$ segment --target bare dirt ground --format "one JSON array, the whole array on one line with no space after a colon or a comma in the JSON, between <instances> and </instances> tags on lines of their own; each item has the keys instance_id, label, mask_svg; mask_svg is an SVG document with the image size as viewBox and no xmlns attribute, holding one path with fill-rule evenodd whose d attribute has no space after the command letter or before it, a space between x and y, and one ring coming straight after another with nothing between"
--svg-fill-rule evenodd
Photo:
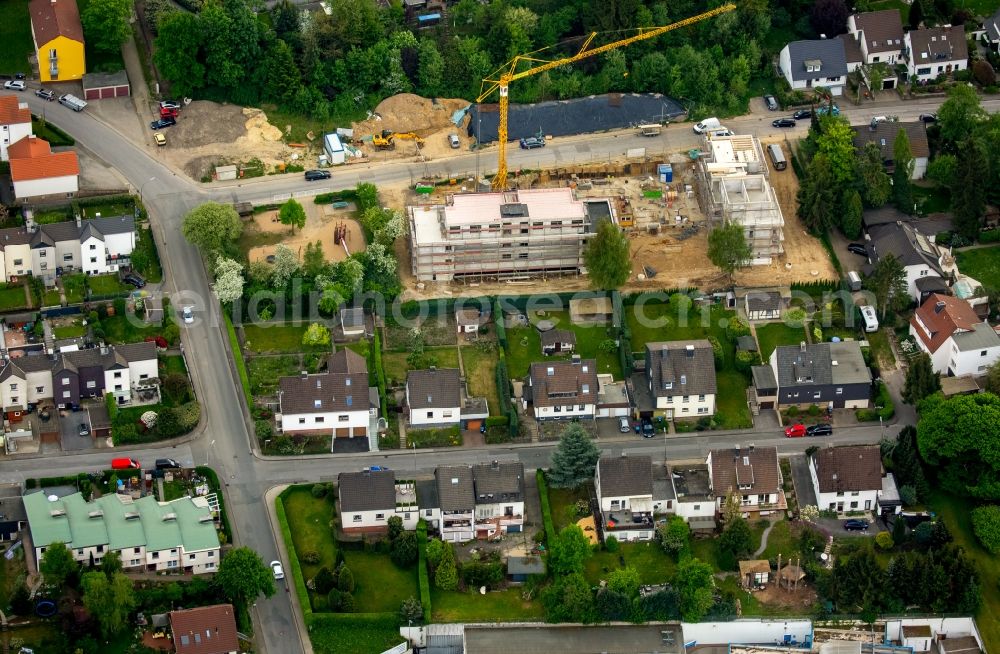
<instances>
[{"instance_id":1,"label":"bare dirt ground","mask_svg":"<svg viewBox=\"0 0 1000 654\"><path fill-rule=\"evenodd\" d=\"M302 261L306 245L318 241L322 244L324 254L327 260L337 262L348 258L348 252L353 253L364 250L366 246L362 229L359 223L349 216L349 211L335 209L327 205L318 205L309 202L303 203L307 216L306 224L303 228L292 233L289 227L278 221L278 211L270 211L257 214L251 223L246 226L247 230L261 234L282 234L280 243L292 249ZM274 252L277 243L252 247L247 256L250 261L263 260ZM347 228L346 247L334 242L334 234L337 224L342 224Z\"/></svg>"},{"instance_id":2,"label":"bare dirt ground","mask_svg":"<svg viewBox=\"0 0 1000 654\"><path fill-rule=\"evenodd\" d=\"M798 609L805 613L817 602L817 594L814 587L801 581L795 590L790 590L783 587L779 587L777 583L768 583L763 591L753 591L752 595L757 601L770 607L781 607L791 609Z\"/></svg>"},{"instance_id":3,"label":"bare dirt ground","mask_svg":"<svg viewBox=\"0 0 1000 654\"><path fill-rule=\"evenodd\" d=\"M374 112L379 118L374 117L353 124L355 141L363 141L361 148L367 155L378 160L403 158L418 155L423 158L432 159L454 152L447 141L448 134L457 134L462 144L461 149L467 150L473 141L466 133L467 116L459 128L450 121L454 112L468 106L470 101L459 99L438 99L432 100L412 94L400 94L386 99L377 106ZM413 132L425 140L419 148L414 141L397 140L395 150L377 150L370 142L371 135L380 134L385 130L402 133Z\"/></svg>"}]
</instances>

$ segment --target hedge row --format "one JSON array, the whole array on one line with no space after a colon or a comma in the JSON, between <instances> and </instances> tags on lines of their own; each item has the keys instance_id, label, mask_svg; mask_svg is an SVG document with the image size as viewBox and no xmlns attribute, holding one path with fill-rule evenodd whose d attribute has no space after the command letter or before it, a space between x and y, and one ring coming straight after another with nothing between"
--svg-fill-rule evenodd
<instances>
[{"instance_id":1,"label":"hedge row","mask_svg":"<svg viewBox=\"0 0 1000 654\"><path fill-rule=\"evenodd\" d=\"M275 501L276 514L288 556L293 583L303 616L307 624L312 614L311 603L294 546L284 506L284 500L295 486L289 486L278 495Z\"/></svg>"},{"instance_id":2,"label":"hedge row","mask_svg":"<svg viewBox=\"0 0 1000 654\"><path fill-rule=\"evenodd\" d=\"M246 367L235 329L230 316L225 310L223 312L230 344L238 374L246 401L249 408L254 406L253 397L250 388L250 384Z\"/></svg>"},{"instance_id":3,"label":"hedge row","mask_svg":"<svg viewBox=\"0 0 1000 654\"><path fill-rule=\"evenodd\" d=\"M506 349L508 344L503 314L500 310L500 306L498 300L494 297L493 308L493 315L496 326L496 332L498 341L501 348Z\"/></svg>"},{"instance_id":4,"label":"hedge row","mask_svg":"<svg viewBox=\"0 0 1000 654\"><path fill-rule=\"evenodd\" d=\"M106 195L75 199L71 203L74 213L79 213L79 209L84 207L111 204L135 204L135 198L129 194L119 194L115 195Z\"/></svg>"},{"instance_id":5,"label":"hedge row","mask_svg":"<svg viewBox=\"0 0 1000 654\"><path fill-rule=\"evenodd\" d=\"M346 189L341 191L319 194L314 197L314 204L331 204L337 201L347 201L356 199L357 195L356 191L353 189Z\"/></svg>"},{"instance_id":6,"label":"hedge row","mask_svg":"<svg viewBox=\"0 0 1000 654\"><path fill-rule=\"evenodd\" d=\"M216 472L213 468L206 466L195 466L195 472L199 475L205 477L211 490L216 493L219 505L220 521L223 531L229 542L233 542L231 527L219 478Z\"/></svg>"},{"instance_id":7,"label":"hedge row","mask_svg":"<svg viewBox=\"0 0 1000 654\"><path fill-rule=\"evenodd\" d=\"M555 542L556 534L550 506L547 485L543 470L539 469L536 472L536 477L538 492L540 497L544 529L546 537L546 544L550 546Z\"/></svg>"},{"instance_id":8,"label":"hedge row","mask_svg":"<svg viewBox=\"0 0 1000 654\"><path fill-rule=\"evenodd\" d=\"M416 531L418 542L418 573L420 596L424 614L424 620L425 624L430 624L432 611L431 610L431 598L429 576L426 558L427 534L427 526L425 520L419 519Z\"/></svg>"},{"instance_id":9,"label":"hedge row","mask_svg":"<svg viewBox=\"0 0 1000 654\"><path fill-rule=\"evenodd\" d=\"M509 415L503 415L501 416L488 416L486 419L486 426L488 427L509 426Z\"/></svg>"},{"instance_id":10,"label":"hedge row","mask_svg":"<svg viewBox=\"0 0 1000 654\"><path fill-rule=\"evenodd\" d=\"M399 619L395 613L314 613L305 620L315 654L369 654L373 652L383 652L405 642L399 631Z\"/></svg>"},{"instance_id":11,"label":"hedge row","mask_svg":"<svg viewBox=\"0 0 1000 654\"><path fill-rule=\"evenodd\" d=\"M381 353L381 333L377 328L374 333L372 350L373 362L379 395L380 403L383 413L388 412L387 395L387 389L386 380Z\"/></svg>"}]
</instances>

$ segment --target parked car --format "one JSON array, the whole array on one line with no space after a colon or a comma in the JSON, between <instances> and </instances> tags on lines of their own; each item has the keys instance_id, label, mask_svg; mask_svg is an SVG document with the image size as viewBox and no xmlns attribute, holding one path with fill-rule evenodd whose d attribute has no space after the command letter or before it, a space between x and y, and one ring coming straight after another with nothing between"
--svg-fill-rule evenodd
<instances>
[{"instance_id":1,"label":"parked car","mask_svg":"<svg viewBox=\"0 0 1000 654\"><path fill-rule=\"evenodd\" d=\"M619 429L620 433L630 433L631 427L629 423L629 419L626 417L619 417Z\"/></svg>"},{"instance_id":2,"label":"parked car","mask_svg":"<svg viewBox=\"0 0 1000 654\"><path fill-rule=\"evenodd\" d=\"M843 524L845 531L867 531L870 526L869 521L862 519L848 519Z\"/></svg>"},{"instance_id":3,"label":"parked car","mask_svg":"<svg viewBox=\"0 0 1000 654\"><path fill-rule=\"evenodd\" d=\"M817 108L816 113L817 116L822 116L828 113L835 117L840 115L840 110L838 105L834 104L831 112L828 106L824 105Z\"/></svg>"},{"instance_id":4,"label":"parked car","mask_svg":"<svg viewBox=\"0 0 1000 654\"><path fill-rule=\"evenodd\" d=\"M9 80L4 83L4 89L20 91L24 91L26 87L24 82L19 80Z\"/></svg>"},{"instance_id":5,"label":"parked car","mask_svg":"<svg viewBox=\"0 0 1000 654\"><path fill-rule=\"evenodd\" d=\"M158 131L154 136L154 141L157 146L165 146L167 142L166 135Z\"/></svg>"},{"instance_id":6,"label":"parked car","mask_svg":"<svg viewBox=\"0 0 1000 654\"><path fill-rule=\"evenodd\" d=\"M326 179L330 179L332 174L328 171L322 170L309 170L304 173L305 181L314 181Z\"/></svg>"},{"instance_id":7,"label":"parked car","mask_svg":"<svg viewBox=\"0 0 1000 654\"><path fill-rule=\"evenodd\" d=\"M151 122L150 125L151 129L156 130L165 128L176 124L176 120L175 118L167 116Z\"/></svg>"},{"instance_id":8,"label":"parked car","mask_svg":"<svg viewBox=\"0 0 1000 654\"><path fill-rule=\"evenodd\" d=\"M937 113L931 113L929 114L920 114L918 119L924 123L937 123Z\"/></svg>"},{"instance_id":9,"label":"parked car","mask_svg":"<svg viewBox=\"0 0 1000 654\"><path fill-rule=\"evenodd\" d=\"M775 111L779 109L778 103L776 99L773 95L765 95L764 99L767 109L771 111Z\"/></svg>"},{"instance_id":10,"label":"parked car","mask_svg":"<svg viewBox=\"0 0 1000 654\"><path fill-rule=\"evenodd\" d=\"M271 561L270 566L275 580L280 580L284 579L284 575L283 568L280 561Z\"/></svg>"},{"instance_id":11,"label":"parked car","mask_svg":"<svg viewBox=\"0 0 1000 654\"><path fill-rule=\"evenodd\" d=\"M177 461L171 458L159 458L161 459L156 459L155 466L157 470L171 469L180 468L182 467Z\"/></svg>"},{"instance_id":12,"label":"parked car","mask_svg":"<svg viewBox=\"0 0 1000 654\"><path fill-rule=\"evenodd\" d=\"M812 115L812 109L802 109L794 112L792 116L794 119L799 120L810 118Z\"/></svg>"},{"instance_id":13,"label":"parked car","mask_svg":"<svg viewBox=\"0 0 1000 654\"><path fill-rule=\"evenodd\" d=\"M544 138L532 137L527 138L522 138L520 141L520 147L523 149L528 149L541 148L545 146L545 142Z\"/></svg>"},{"instance_id":14,"label":"parked car","mask_svg":"<svg viewBox=\"0 0 1000 654\"><path fill-rule=\"evenodd\" d=\"M850 252L858 255L867 257L868 253L867 249L863 244L857 243L849 243L846 249Z\"/></svg>"},{"instance_id":15,"label":"parked car","mask_svg":"<svg viewBox=\"0 0 1000 654\"><path fill-rule=\"evenodd\" d=\"M806 431L806 435L810 437L828 436L832 434L832 426L829 424L823 423L809 426Z\"/></svg>"},{"instance_id":16,"label":"parked car","mask_svg":"<svg viewBox=\"0 0 1000 654\"><path fill-rule=\"evenodd\" d=\"M772 121L772 126L776 128L794 128L797 124L795 119L791 118L783 118Z\"/></svg>"},{"instance_id":17,"label":"parked car","mask_svg":"<svg viewBox=\"0 0 1000 654\"><path fill-rule=\"evenodd\" d=\"M376 466L371 466L363 469L362 472L370 472L387 471L391 469L385 466L374 465Z\"/></svg>"},{"instance_id":18,"label":"parked car","mask_svg":"<svg viewBox=\"0 0 1000 654\"><path fill-rule=\"evenodd\" d=\"M173 118L177 118L179 115L179 110L175 108L161 107L159 114L161 118L166 118L168 117Z\"/></svg>"},{"instance_id":19,"label":"parked car","mask_svg":"<svg viewBox=\"0 0 1000 654\"><path fill-rule=\"evenodd\" d=\"M176 110L181 108L180 102L175 100L164 100L160 101L159 105L161 109L172 109Z\"/></svg>"},{"instance_id":20,"label":"parked car","mask_svg":"<svg viewBox=\"0 0 1000 654\"><path fill-rule=\"evenodd\" d=\"M643 438L652 438L655 434L654 427L652 421L648 418L643 418L641 422L642 434Z\"/></svg>"},{"instance_id":21,"label":"parked car","mask_svg":"<svg viewBox=\"0 0 1000 654\"><path fill-rule=\"evenodd\" d=\"M807 432L805 425L800 423L790 426L785 429L785 433L786 437L790 438L805 437Z\"/></svg>"},{"instance_id":22,"label":"parked car","mask_svg":"<svg viewBox=\"0 0 1000 654\"><path fill-rule=\"evenodd\" d=\"M48 101L55 101L56 97L55 93L50 90L44 89L39 89L35 91L35 95L39 97Z\"/></svg>"},{"instance_id":23,"label":"parked car","mask_svg":"<svg viewBox=\"0 0 1000 654\"><path fill-rule=\"evenodd\" d=\"M457 134L452 133L448 135L448 141L451 148L456 149L460 147L461 143L459 138Z\"/></svg>"},{"instance_id":24,"label":"parked car","mask_svg":"<svg viewBox=\"0 0 1000 654\"><path fill-rule=\"evenodd\" d=\"M194 322L193 313L193 306L185 306L182 310L182 317L185 324L191 324Z\"/></svg>"},{"instance_id":25,"label":"parked car","mask_svg":"<svg viewBox=\"0 0 1000 654\"><path fill-rule=\"evenodd\" d=\"M145 280L138 274L133 272L130 272L123 276L122 281L125 283L133 286L137 289L143 288L146 284Z\"/></svg>"},{"instance_id":26,"label":"parked car","mask_svg":"<svg viewBox=\"0 0 1000 654\"><path fill-rule=\"evenodd\" d=\"M111 463L111 468L116 470L129 469L140 469L141 467L139 463L136 459L123 457L113 459Z\"/></svg>"},{"instance_id":27,"label":"parked car","mask_svg":"<svg viewBox=\"0 0 1000 654\"><path fill-rule=\"evenodd\" d=\"M88 424L82 421L79 426L79 435L83 437L89 436L91 432Z\"/></svg>"}]
</instances>

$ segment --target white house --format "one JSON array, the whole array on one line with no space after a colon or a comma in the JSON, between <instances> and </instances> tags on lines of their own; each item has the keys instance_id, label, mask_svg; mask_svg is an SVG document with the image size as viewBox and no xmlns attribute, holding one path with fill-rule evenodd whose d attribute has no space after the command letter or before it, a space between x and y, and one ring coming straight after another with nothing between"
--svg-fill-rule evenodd
<instances>
[{"instance_id":1,"label":"white house","mask_svg":"<svg viewBox=\"0 0 1000 654\"><path fill-rule=\"evenodd\" d=\"M735 495L740 504L741 512L745 515L758 514L762 516L786 510L787 505L782 486L782 477L778 461L777 447L756 447L751 445L745 448L741 447L711 450L708 456L707 464L717 511L721 512L724 505L731 495Z\"/></svg>"},{"instance_id":2,"label":"white house","mask_svg":"<svg viewBox=\"0 0 1000 654\"><path fill-rule=\"evenodd\" d=\"M13 144L32 134L32 123L30 110L26 103L20 103L16 95L5 95L0 97L0 161L8 161L8 147Z\"/></svg>"},{"instance_id":3,"label":"white house","mask_svg":"<svg viewBox=\"0 0 1000 654\"><path fill-rule=\"evenodd\" d=\"M804 90L824 87L830 90L831 94L837 96L842 95L848 72L844 44L840 39L821 39L790 42L779 53L779 66L783 75L793 90Z\"/></svg>"},{"instance_id":4,"label":"white house","mask_svg":"<svg viewBox=\"0 0 1000 654\"><path fill-rule=\"evenodd\" d=\"M983 375L988 367L1000 359L1000 337L989 324L979 318L968 303L956 297L932 293L916 311L910 321L909 334L913 336L920 349L930 356L934 370L944 376Z\"/></svg>"},{"instance_id":5,"label":"white house","mask_svg":"<svg viewBox=\"0 0 1000 654\"><path fill-rule=\"evenodd\" d=\"M878 511L880 498L883 491L883 471L879 445L848 445L850 446L824 447L810 457L808 462L810 475L817 499L817 505L820 510L828 510L840 513L855 511Z\"/></svg>"},{"instance_id":6,"label":"white house","mask_svg":"<svg viewBox=\"0 0 1000 654\"><path fill-rule=\"evenodd\" d=\"M455 317L458 334L469 334L478 333L481 326L485 324L489 317L489 313L484 313L479 306L460 306L456 305L455 312Z\"/></svg>"},{"instance_id":7,"label":"white house","mask_svg":"<svg viewBox=\"0 0 1000 654\"><path fill-rule=\"evenodd\" d=\"M655 534L652 471L652 459L648 456L624 456L618 457L601 457L595 470L595 490L600 508L603 528L606 537L612 535L621 541L651 540Z\"/></svg>"},{"instance_id":8,"label":"white house","mask_svg":"<svg viewBox=\"0 0 1000 654\"><path fill-rule=\"evenodd\" d=\"M14 189L14 195L18 200L43 197L71 197L78 192L79 165L76 153L72 151L53 152L48 142L29 134L8 146L7 153L10 163L10 173Z\"/></svg>"},{"instance_id":9,"label":"white house","mask_svg":"<svg viewBox=\"0 0 1000 654\"><path fill-rule=\"evenodd\" d=\"M118 271L121 266L128 264L136 243L134 219L130 216L96 218L78 223L80 230L80 266L86 274L102 274ZM69 261L64 254L62 264Z\"/></svg>"},{"instance_id":10,"label":"white house","mask_svg":"<svg viewBox=\"0 0 1000 654\"><path fill-rule=\"evenodd\" d=\"M340 165L345 163L346 159L346 152L338 133L329 133L324 136L324 151L330 165Z\"/></svg>"},{"instance_id":11,"label":"white house","mask_svg":"<svg viewBox=\"0 0 1000 654\"><path fill-rule=\"evenodd\" d=\"M914 180L921 179L925 176L929 160L930 152L925 125L922 121L900 122L883 121L873 125L859 126L853 127L854 133L853 142L856 149L860 152L867 143L874 143L879 146L884 166L890 175L894 170L895 144L901 129L906 135L908 140L913 161L913 169L909 177Z\"/></svg>"},{"instance_id":12,"label":"white house","mask_svg":"<svg viewBox=\"0 0 1000 654\"><path fill-rule=\"evenodd\" d=\"M892 89L896 87L897 81L894 68L896 64L902 61L904 50L904 34L899 9L885 10L855 14L848 17L848 32L855 40L862 52L864 65L885 64L882 68L885 76L883 80L881 89Z\"/></svg>"},{"instance_id":13,"label":"white house","mask_svg":"<svg viewBox=\"0 0 1000 654\"><path fill-rule=\"evenodd\" d=\"M404 529L411 530L416 528L419 517L414 481L396 481L394 472L390 470L365 470L361 472L340 473L338 477L338 499L340 504L341 528L346 533L381 533L387 530L389 517L398 516L402 521Z\"/></svg>"},{"instance_id":14,"label":"white house","mask_svg":"<svg viewBox=\"0 0 1000 654\"><path fill-rule=\"evenodd\" d=\"M466 542L474 539L476 535L475 521L476 503L472 470L469 466L440 466L435 471L436 507L427 509L432 513L427 517L432 524L436 522L442 540L449 542Z\"/></svg>"},{"instance_id":15,"label":"white house","mask_svg":"<svg viewBox=\"0 0 1000 654\"><path fill-rule=\"evenodd\" d=\"M536 420L571 418L595 418L599 389L596 360L590 359L582 360L575 354L571 361L554 361L542 363L533 363L530 368L524 401L532 404Z\"/></svg>"},{"instance_id":16,"label":"white house","mask_svg":"<svg viewBox=\"0 0 1000 654\"><path fill-rule=\"evenodd\" d=\"M415 428L459 424L461 420L462 398L462 385L461 374L458 369L442 369L432 368L427 370L412 370L408 372L406 386L406 405L409 415L409 425Z\"/></svg>"},{"instance_id":17,"label":"white house","mask_svg":"<svg viewBox=\"0 0 1000 654\"><path fill-rule=\"evenodd\" d=\"M520 533L523 528L525 511L524 500L525 492L524 465L519 462L506 462L494 461L488 464L478 464L473 466L472 471L475 496L475 531L478 538L492 538L495 534Z\"/></svg>"},{"instance_id":18,"label":"white house","mask_svg":"<svg viewBox=\"0 0 1000 654\"><path fill-rule=\"evenodd\" d=\"M336 438L368 437L372 417L377 416L378 408L369 392L369 379L365 360L358 354L347 348L343 348L330 357L327 373L282 377L279 381L279 413L274 417L283 433L330 433Z\"/></svg>"},{"instance_id":19,"label":"white house","mask_svg":"<svg viewBox=\"0 0 1000 654\"><path fill-rule=\"evenodd\" d=\"M928 283L947 288L947 284L944 280L956 271L953 259L949 255L947 249L937 245L929 236L922 233L917 227L907 223L893 223L872 226L869 230L870 242L869 246L871 263L875 264L883 257L891 253L902 264L906 273L907 294L916 302L921 302L924 294L920 287Z\"/></svg>"},{"instance_id":20,"label":"white house","mask_svg":"<svg viewBox=\"0 0 1000 654\"><path fill-rule=\"evenodd\" d=\"M656 398L656 415L665 415L668 419L704 417L714 415L717 389L713 349L707 339L687 341L655 342L646 344L645 356L646 360L645 373L650 393Z\"/></svg>"},{"instance_id":21,"label":"white house","mask_svg":"<svg viewBox=\"0 0 1000 654\"><path fill-rule=\"evenodd\" d=\"M953 26L949 25L908 31L905 35L904 40L907 55L907 74L911 79L915 77L922 81L932 80L941 75L948 75L958 71L965 70L968 66L968 49L965 31L963 25Z\"/></svg>"},{"instance_id":22,"label":"white house","mask_svg":"<svg viewBox=\"0 0 1000 654\"><path fill-rule=\"evenodd\" d=\"M687 522L692 530L715 530L716 502L711 490L711 478L707 464L688 464L668 467L668 476L675 495L673 506L675 513Z\"/></svg>"}]
</instances>

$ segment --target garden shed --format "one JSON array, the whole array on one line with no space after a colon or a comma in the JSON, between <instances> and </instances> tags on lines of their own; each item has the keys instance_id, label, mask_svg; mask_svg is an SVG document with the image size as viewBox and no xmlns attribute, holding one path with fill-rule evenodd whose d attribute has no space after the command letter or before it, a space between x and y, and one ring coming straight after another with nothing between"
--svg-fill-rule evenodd
<instances>
[{"instance_id":1,"label":"garden shed","mask_svg":"<svg viewBox=\"0 0 1000 654\"><path fill-rule=\"evenodd\" d=\"M771 571L769 561L765 560L739 560L740 583L742 587L748 590L757 587L765 585L769 582Z\"/></svg>"},{"instance_id":2,"label":"garden shed","mask_svg":"<svg viewBox=\"0 0 1000 654\"><path fill-rule=\"evenodd\" d=\"M514 583L525 583L530 575L545 575L545 566L544 562L540 556L532 555L527 556L512 556L508 558L507 565L507 574L510 581Z\"/></svg>"},{"instance_id":3,"label":"garden shed","mask_svg":"<svg viewBox=\"0 0 1000 654\"><path fill-rule=\"evenodd\" d=\"M109 98L130 97L130 84L125 69L112 73L90 73L84 74L82 79L84 95L84 100L90 101Z\"/></svg>"}]
</instances>

